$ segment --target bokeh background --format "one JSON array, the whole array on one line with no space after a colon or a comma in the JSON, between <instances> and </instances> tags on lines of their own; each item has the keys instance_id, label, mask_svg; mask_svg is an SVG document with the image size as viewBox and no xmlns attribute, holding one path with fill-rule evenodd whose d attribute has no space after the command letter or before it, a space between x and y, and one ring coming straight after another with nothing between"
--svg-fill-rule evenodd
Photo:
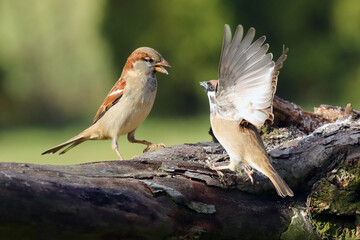
<instances>
[{"instance_id":1,"label":"bokeh background","mask_svg":"<svg viewBox=\"0 0 360 240\"><path fill-rule=\"evenodd\" d=\"M170 145L209 140L207 133L209 127L207 98L197 82L217 78L218 59L220 54L224 24L229 23L233 31L239 22L247 29L252 26L256 28L258 37L266 34L270 49L276 58L280 55L283 43L290 48L287 60L280 74L277 95L301 105L308 109L323 103L344 106L350 102L355 108L360 109L360 0L314 0L291 1L284 0L270 1L183 0L131 1L103 0L0 0L0 161L32 162L54 164L73 164L83 162L117 159L116 155L111 149L110 141L86 142L63 156L40 156L41 152L68 139L90 125L95 113L109 90L120 75L126 59L133 50L141 46L153 47L161 53L172 66L167 77L157 73L159 82L158 95L150 116L137 131L136 137ZM136 154L140 155L144 146L128 143L123 136L119 143L121 152L128 158Z\"/></svg>"}]
</instances>

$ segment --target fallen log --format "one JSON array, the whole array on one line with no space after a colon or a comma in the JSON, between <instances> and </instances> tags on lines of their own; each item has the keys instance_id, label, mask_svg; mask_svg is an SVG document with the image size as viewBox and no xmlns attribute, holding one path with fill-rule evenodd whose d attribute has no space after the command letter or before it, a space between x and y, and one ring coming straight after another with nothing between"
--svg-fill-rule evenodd
<instances>
[{"instance_id":1,"label":"fallen log","mask_svg":"<svg viewBox=\"0 0 360 240\"><path fill-rule=\"evenodd\" d=\"M360 124L354 110L343 122L338 119L318 121L316 131L301 129L301 121L305 127L305 120L300 120L272 128L264 136L264 141L273 160L274 167L294 191L295 197L282 199L276 193L270 181L260 174L254 173L254 184L241 172L224 171L225 177L221 178L206 166L205 161L209 160L216 164L226 164L228 158L221 145L209 142L179 145L147 152L137 159L124 161L108 161L66 166L61 166L9 163L0 163L0 234L8 239L295 239L320 239L319 233L330 238L335 237L321 231L323 226L321 220L327 209L336 209L322 207L324 202L319 191L322 181L333 173L360 159ZM348 231L355 236L359 223L356 210L357 204L346 214L353 214L355 220L352 227L342 228L344 235ZM345 185L341 185L347 192L354 191L355 197L359 189L350 184L351 189L347 189ZM315 119L326 119L323 115L315 114ZM353 164L357 170L358 165Z\"/></svg>"}]
</instances>

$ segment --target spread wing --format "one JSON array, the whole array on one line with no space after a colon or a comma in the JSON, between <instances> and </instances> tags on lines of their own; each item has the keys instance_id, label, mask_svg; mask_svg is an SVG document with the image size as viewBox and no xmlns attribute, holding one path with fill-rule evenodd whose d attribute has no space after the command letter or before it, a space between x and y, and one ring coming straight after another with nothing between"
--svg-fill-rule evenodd
<instances>
[{"instance_id":1,"label":"spread wing","mask_svg":"<svg viewBox=\"0 0 360 240\"><path fill-rule=\"evenodd\" d=\"M120 78L116 83L112 89L110 91L100 107L99 108L94 118L93 124L95 124L98 120L102 118L106 112L120 100L123 95L123 93L126 83L124 79Z\"/></svg>"},{"instance_id":2,"label":"spread wing","mask_svg":"<svg viewBox=\"0 0 360 240\"><path fill-rule=\"evenodd\" d=\"M271 113L268 119L266 119L270 121L271 125L272 124L274 120L273 109L273 100L275 95L277 84L279 72L280 69L282 68L283 64L287 57L287 52L290 50L284 46L286 45L283 45L283 50L281 55L275 63L275 66L272 78L272 95L270 107L266 109L266 111Z\"/></svg>"},{"instance_id":3,"label":"spread wing","mask_svg":"<svg viewBox=\"0 0 360 240\"><path fill-rule=\"evenodd\" d=\"M243 28L240 24L237 28L232 41L230 27L225 25L224 39L223 44L219 67L219 78L216 97L219 112L223 117L235 120L240 123L245 120L258 127L262 126L267 119L273 119L272 110L272 101L276 88L278 71L286 57L285 53L279 58L283 59L277 64L272 60L273 57L271 53L267 53L269 45L264 43L266 39L264 35L253 42L255 34L255 29L251 27L243 38Z\"/></svg>"}]
</instances>

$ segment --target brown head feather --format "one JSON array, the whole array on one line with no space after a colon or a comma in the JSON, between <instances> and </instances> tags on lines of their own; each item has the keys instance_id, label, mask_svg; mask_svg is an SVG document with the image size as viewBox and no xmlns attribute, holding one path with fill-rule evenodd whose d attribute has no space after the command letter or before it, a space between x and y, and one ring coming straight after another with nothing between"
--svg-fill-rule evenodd
<instances>
[{"instance_id":1,"label":"brown head feather","mask_svg":"<svg viewBox=\"0 0 360 240\"><path fill-rule=\"evenodd\" d=\"M151 58L155 60L156 61L160 61L162 58L162 56L155 50L151 48L147 47L141 47L132 52L132 53L128 58L123 70L123 74L126 71L132 70L133 69L133 65L136 61L140 60L144 60L146 58Z\"/></svg>"},{"instance_id":2,"label":"brown head feather","mask_svg":"<svg viewBox=\"0 0 360 240\"><path fill-rule=\"evenodd\" d=\"M149 54L148 54L144 52L140 52L134 51L128 58L125 65L123 69L123 72L128 71L133 69L133 64L137 61L142 59L146 59L144 58L149 57Z\"/></svg>"}]
</instances>

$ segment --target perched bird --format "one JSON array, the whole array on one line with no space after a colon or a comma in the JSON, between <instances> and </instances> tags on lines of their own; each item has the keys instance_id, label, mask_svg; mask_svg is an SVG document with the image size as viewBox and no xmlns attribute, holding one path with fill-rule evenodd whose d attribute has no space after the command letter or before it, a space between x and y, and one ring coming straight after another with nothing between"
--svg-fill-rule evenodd
<instances>
[{"instance_id":1,"label":"perched bird","mask_svg":"<svg viewBox=\"0 0 360 240\"><path fill-rule=\"evenodd\" d=\"M272 60L273 57L271 53L267 53L269 45L264 43L266 38L263 36L253 42L255 34L255 29L251 27L243 38L243 28L240 24L236 30L233 40L231 42L231 31L229 26L225 25L224 37L219 66L219 79L200 83L205 89L209 98L211 127L215 136L230 156L230 164L226 166L218 166L210 165L211 168L217 171L224 169L228 169L235 171L237 166L241 164L245 164L245 169L252 181L252 167L269 178L275 187L278 194L282 197L293 196L293 192L272 166L270 162L270 158L265 150L262 140L257 130L260 127L268 120L273 122L273 99L277 83L278 72L286 58L287 49L284 49L282 54L276 63Z\"/></svg>"},{"instance_id":2,"label":"perched bird","mask_svg":"<svg viewBox=\"0 0 360 240\"><path fill-rule=\"evenodd\" d=\"M157 72L169 74L163 66L171 67L167 61L154 49L147 47L142 47L135 50L128 58L120 77L108 94L96 114L92 125L76 136L63 143L56 146L42 153L43 154L55 153L61 149L67 147L59 154L63 154L79 144L87 140L103 140L112 139L112 148L116 151L121 161L123 158L118 149L118 140L119 136L126 134L129 142L134 143L138 143L147 145L144 152L154 147L166 146L163 143L156 144L143 140L136 140L134 136L135 132L138 127L145 119L151 111L156 96L157 88L157 80L155 74Z\"/></svg>"}]
</instances>

